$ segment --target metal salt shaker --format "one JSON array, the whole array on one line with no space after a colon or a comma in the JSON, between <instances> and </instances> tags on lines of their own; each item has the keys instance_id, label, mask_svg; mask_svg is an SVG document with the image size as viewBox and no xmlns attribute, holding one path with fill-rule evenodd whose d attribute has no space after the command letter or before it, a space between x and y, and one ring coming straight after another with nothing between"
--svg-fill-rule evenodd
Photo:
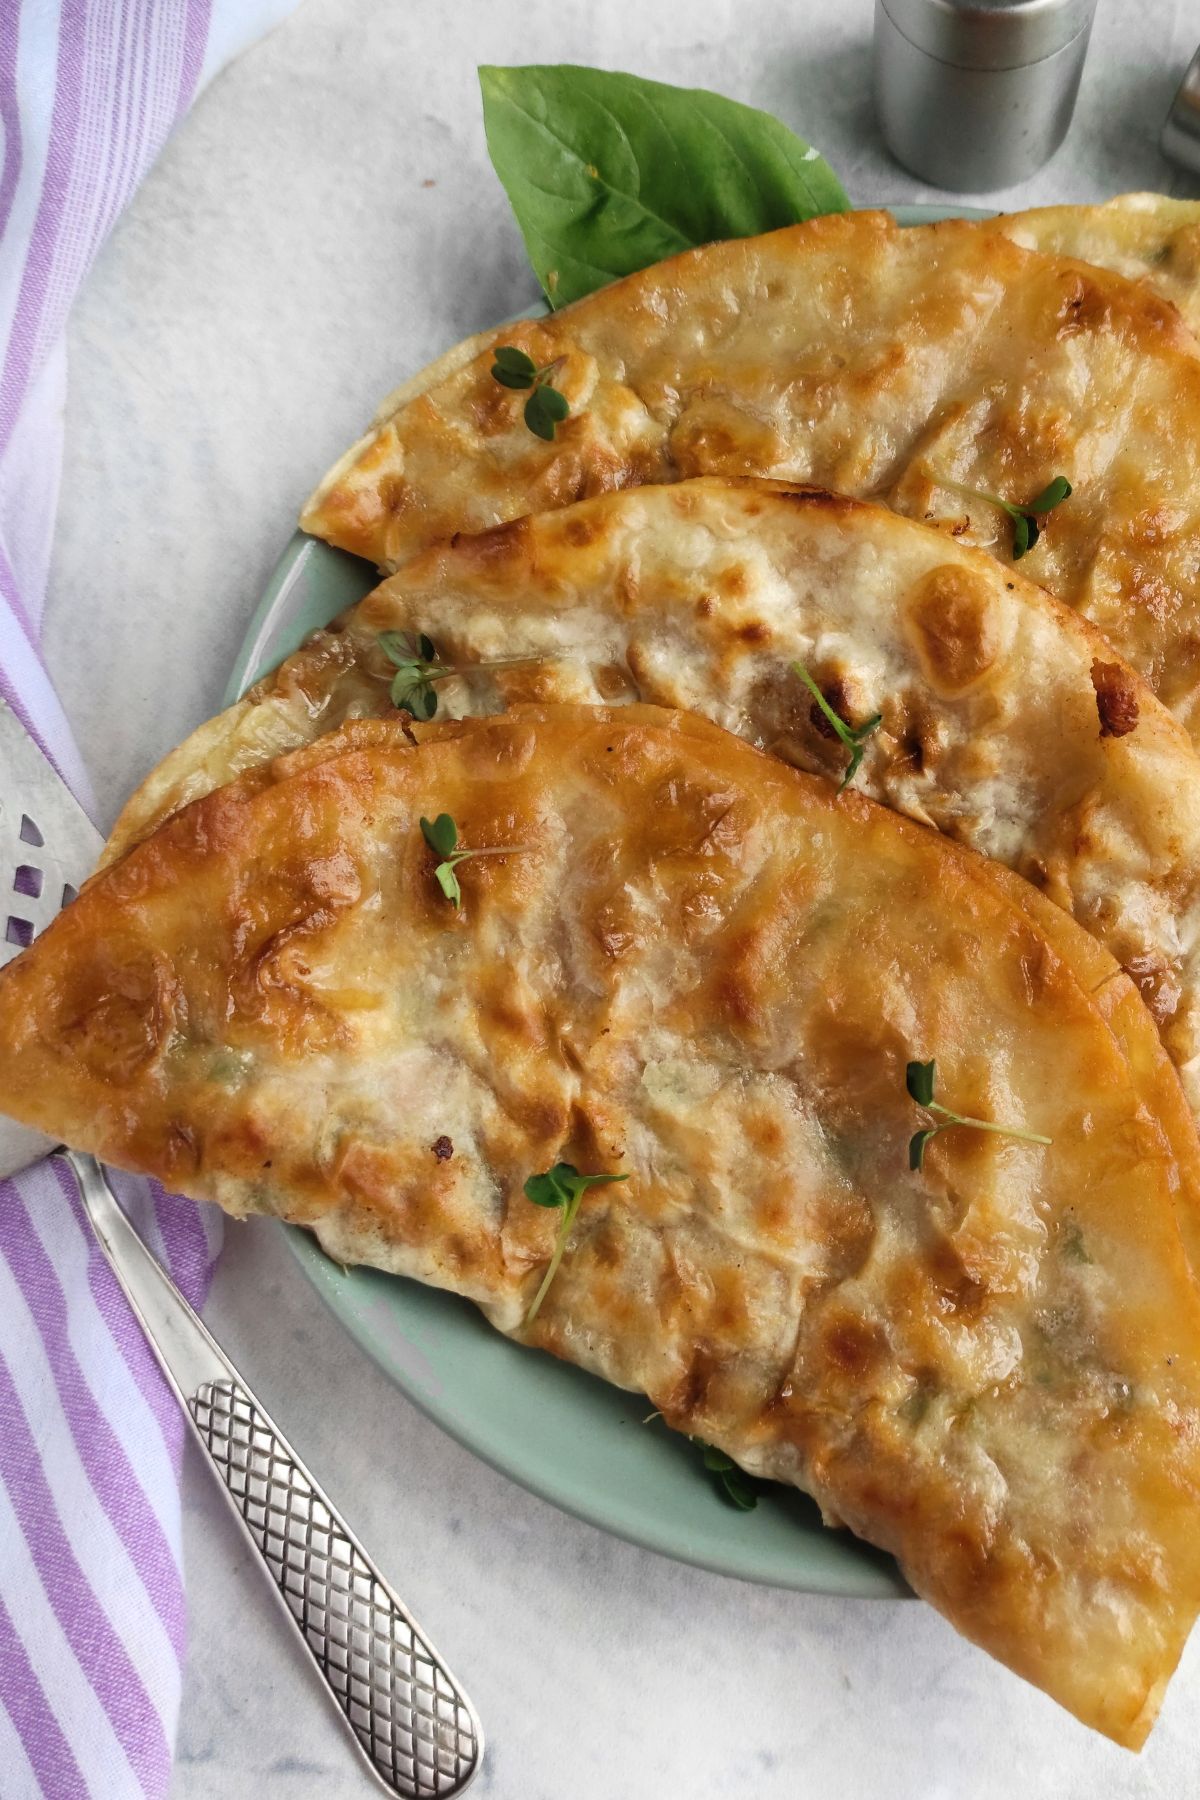
<instances>
[{"instance_id":1,"label":"metal salt shaker","mask_svg":"<svg viewBox=\"0 0 1200 1800\"><path fill-rule=\"evenodd\" d=\"M890 152L909 170L931 184L960 191L986 191L1017 183L1037 170L1063 141L1073 112L1097 0L876 0L874 67L876 107Z\"/></svg>"}]
</instances>

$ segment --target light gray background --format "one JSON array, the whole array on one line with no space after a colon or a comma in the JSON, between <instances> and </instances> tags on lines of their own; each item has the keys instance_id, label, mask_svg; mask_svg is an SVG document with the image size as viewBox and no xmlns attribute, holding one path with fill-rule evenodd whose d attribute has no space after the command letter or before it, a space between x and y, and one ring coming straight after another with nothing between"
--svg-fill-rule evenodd
<instances>
[{"instance_id":1,"label":"light gray background","mask_svg":"<svg viewBox=\"0 0 1200 1800\"><path fill-rule=\"evenodd\" d=\"M109 820L147 766L216 707L236 646L305 491L399 378L469 331L523 308L535 295L515 229L484 154L475 63L580 60L716 89L773 111L826 151L855 201L941 199L890 163L876 135L868 95L871 0L547 0L462 0L457 4L307 0L290 21L216 81L181 129L101 257L73 317L67 454L48 619L50 663ZM326 1317L270 1225L231 1226L207 1317L472 1689L492 1744L478 1792L503 1800L718 1800L743 1795L765 1800L1051 1800L1195 1795L1200 1734L1200 1645L1186 1657L1148 1750L1137 1760L1104 1743L965 1643L920 1604L841 1602L762 1590L676 1566L570 1520L482 1466L415 1413ZM174 1789L179 1800L339 1799L369 1792L200 1468L189 1461L184 1495L192 1630ZM1158 158L1156 129L1200 29L1194 0L1103 0L1075 125L1056 161L997 205L1089 199L1141 186L1195 193Z\"/></svg>"}]
</instances>

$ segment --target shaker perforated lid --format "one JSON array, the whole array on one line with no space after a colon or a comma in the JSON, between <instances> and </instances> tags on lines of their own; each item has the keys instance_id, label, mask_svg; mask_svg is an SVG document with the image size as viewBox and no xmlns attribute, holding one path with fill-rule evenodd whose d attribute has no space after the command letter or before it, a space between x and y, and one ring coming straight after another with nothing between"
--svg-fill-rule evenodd
<instances>
[{"instance_id":1,"label":"shaker perforated lid","mask_svg":"<svg viewBox=\"0 0 1200 1800\"><path fill-rule=\"evenodd\" d=\"M1000 70L1024 67L1058 53L1089 27L1097 0L880 0L892 23L915 47L944 63L967 69Z\"/></svg>"}]
</instances>

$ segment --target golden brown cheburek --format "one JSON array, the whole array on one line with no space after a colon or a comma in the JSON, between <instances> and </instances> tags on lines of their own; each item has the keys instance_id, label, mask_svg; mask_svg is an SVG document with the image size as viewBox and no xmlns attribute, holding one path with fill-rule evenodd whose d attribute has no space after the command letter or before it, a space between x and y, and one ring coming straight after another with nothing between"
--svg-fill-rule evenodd
<instances>
[{"instance_id":1,"label":"golden brown cheburek","mask_svg":"<svg viewBox=\"0 0 1200 1800\"><path fill-rule=\"evenodd\" d=\"M1174 303L1193 332L1200 334L1200 201L1176 199L1154 193L1140 192L1123 195L1098 205L1061 205L1002 215L982 228L1000 231L1019 245L1056 256L1065 256L1097 265L1132 279L1145 281L1156 293Z\"/></svg>"},{"instance_id":2,"label":"golden brown cheburek","mask_svg":"<svg viewBox=\"0 0 1200 1800\"><path fill-rule=\"evenodd\" d=\"M1145 286L1103 269L1025 250L1002 235L959 221L902 230L884 213L833 215L763 237L704 246L625 279L543 320L521 322L471 340L400 392L316 491L301 518L306 529L391 569L431 543L617 488L707 474L796 478L885 503L1010 561L1012 522L977 491L1027 505L1059 474L1074 484L1021 569L1096 624L1194 734L1200 727L1200 372L1194 341L1175 308ZM550 444L534 436L522 421L522 398L491 378L492 348L503 341L522 347L540 366L552 362L572 413Z\"/></svg>"},{"instance_id":3,"label":"golden brown cheburek","mask_svg":"<svg viewBox=\"0 0 1200 1800\"><path fill-rule=\"evenodd\" d=\"M499 1328L645 1394L670 1424L721 1446L748 1468L807 1488L828 1516L896 1554L911 1583L964 1632L1121 1744L1142 1743L1200 1602L1200 1307L1174 1217L1180 1170L1168 1131L1145 1104L1142 1074L1172 1079L1137 996L1095 943L1019 879L852 793L843 796L687 714L554 707L423 727L360 721L198 800L98 878L0 978L0 1104L31 1123L194 1195L303 1222L338 1259L369 1262L471 1296ZM558 1218L523 1198L524 1179L560 1159L630 1178L586 1195L561 1266L532 1327L522 1325L549 1258ZM957 1110L1051 1136L1050 1147L962 1129L938 1137L915 1174L906 1147L922 1116L904 1090L907 1060L936 1057L939 1095ZM461 865L462 911L442 897L417 820L451 812L465 844L514 852ZM1131 1003L1119 1031L1097 1001L1118 992Z\"/></svg>"},{"instance_id":4,"label":"golden brown cheburek","mask_svg":"<svg viewBox=\"0 0 1200 1800\"><path fill-rule=\"evenodd\" d=\"M1200 761L1186 733L1091 627L1010 569L884 509L811 490L705 480L620 492L513 524L420 556L255 688L249 698L197 731L153 773L119 819L108 854L114 857L174 808L275 754L311 740L351 715L388 715L393 667L378 645L381 631L429 634L441 660L466 672L436 685L440 708L449 715L495 712L516 701L608 703L636 699L697 712L796 765L841 780L850 758L792 667L799 660L851 725L883 715L866 744L855 784L876 799L1017 870L1084 925L1135 978L1200 1114ZM528 658L527 665L488 668L489 659Z\"/></svg>"}]
</instances>

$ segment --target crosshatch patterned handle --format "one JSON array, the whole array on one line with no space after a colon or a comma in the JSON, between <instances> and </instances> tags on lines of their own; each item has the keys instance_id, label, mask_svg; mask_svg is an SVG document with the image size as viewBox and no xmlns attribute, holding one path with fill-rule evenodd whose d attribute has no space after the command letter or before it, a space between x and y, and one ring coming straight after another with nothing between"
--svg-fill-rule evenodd
<instances>
[{"instance_id":1,"label":"crosshatch patterned handle","mask_svg":"<svg viewBox=\"0 0 1200 1800\"><path fill-rule=\"evenodd\" d=\"M187 1399L194 1423L303 1638L369 1762L383 1783L406 1800L445 1800L462 1792L476 1772L482 1751L478 1722L465 1695L272 1423L238 1381L224 1378L205 1382Z\"/></svg>"}]
</instances>

